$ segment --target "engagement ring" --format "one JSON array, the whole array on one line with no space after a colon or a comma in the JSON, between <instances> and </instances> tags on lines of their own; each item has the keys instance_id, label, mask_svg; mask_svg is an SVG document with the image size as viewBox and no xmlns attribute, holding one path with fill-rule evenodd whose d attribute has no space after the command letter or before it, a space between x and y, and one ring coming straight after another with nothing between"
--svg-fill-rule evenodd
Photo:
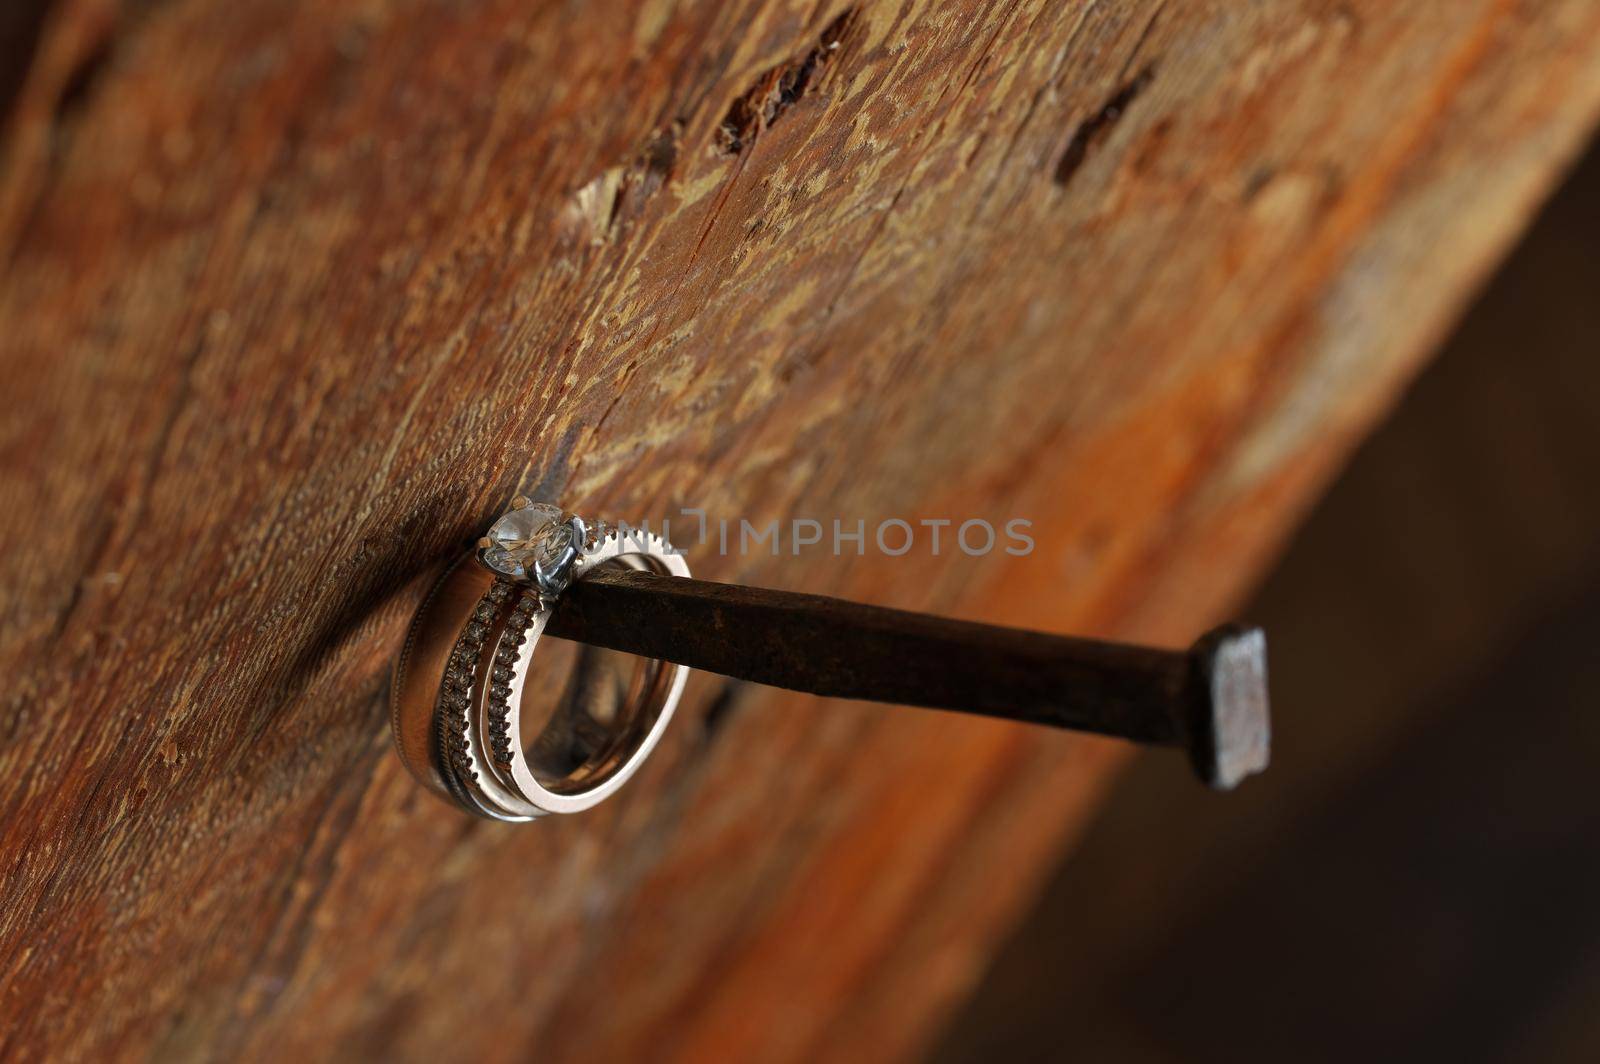
<instances>
[{"instance_id":1,"label":"engagement ring","mask_svg":"<svg viewBox=\"0 0 1600 1064\"><path fill-rule=\"evenodd\" d=\"M565 679L534 670L534 651L558 598L570 584L601 568L619 567L687 577L689 567L664 539L646 531L590 523L557 507L517 497L476 547L449 567L418 608L396 669L391 692L394 736L401 759L416 778L435 793L468 812L498 820L523 821L551 813L573 813L591 807L618 790L646 760L663 733L681 695L689 669L658 660L635 659L627 676L615 670L616 654L577 644L576 664ZM549 713L524 714L530 705L552 701Z\"/></svg>"}]
</instances>

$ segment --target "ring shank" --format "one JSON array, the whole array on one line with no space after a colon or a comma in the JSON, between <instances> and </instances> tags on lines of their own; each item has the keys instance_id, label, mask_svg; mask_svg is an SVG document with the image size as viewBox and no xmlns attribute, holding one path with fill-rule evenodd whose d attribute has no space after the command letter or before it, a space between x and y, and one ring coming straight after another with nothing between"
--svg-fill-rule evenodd
<instances>
[{"instance_id":1,"label":"ring shank","mask_svg":"<svg viewBox=\"0 0 1600 1064\"><path fill-rule=\"evenodd\" d=\"M391 680L391 724L397 752L406 768L428 790L453 804L460 804L441 771L435 740L435 714L440 686L456 640L494 579L494 574L479 565L467 553L448 565L435 581L414 616Z\"/></svg>"},{"instance_id":2,"label":"ring shank","mask_svg":"<svg viewBox=\"0 0 1600 1064\"><path fill-rule=\"evenodd\" d=\"M644 677L624 705L607 742L572 773L561 779L539 778L522 738L522 714L528 685L533 679L534 652L549 616L549 609L538 614L512 667L509 702L509 733L512 755L509 765L496 764L496 772L523 798L546 812L569 813L589 808L618 790L647 759L664 731L682 693L689 669L657 660L643 663ZM586 556L575 580L601 568L619 566L674 575L689 575L686 564L662 544L648 552L636 548L652 543L603 543L598 550Z\"/></svg>"}]
</instances>

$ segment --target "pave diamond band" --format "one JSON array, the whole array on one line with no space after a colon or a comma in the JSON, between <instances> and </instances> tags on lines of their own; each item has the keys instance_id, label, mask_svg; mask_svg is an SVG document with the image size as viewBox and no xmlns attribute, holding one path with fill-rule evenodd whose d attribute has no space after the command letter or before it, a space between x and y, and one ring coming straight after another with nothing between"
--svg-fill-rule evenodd
<instances>
[{"instance_id":1,"label":"pave diamond band","mask_svg":"<svg viewBox=\"0 0 1600 1064\"><path fill-rule=\"evenodd\" d=\"M395 740L403 762L421 782L462 809L494 819L518 821L588 808L618 790L652 752L676 707L689 670L665 662L637 660L630 682L613 686L627 694L601 712L577 697L585 688L579 679L590 648L580 648L579 668L547 721L523 721L524 697L534 690L549 692L560 679L538 673L534 652L557 599L569 584L604 566L688 576L688 566L661 537L645 532L620 532L602 523L589 524L559 508L518 498L477 546L448 569L419 607L396 670L391 699ZM524 743L524 724L539 724L536 731Z\"/></svg>"}]
</instances>

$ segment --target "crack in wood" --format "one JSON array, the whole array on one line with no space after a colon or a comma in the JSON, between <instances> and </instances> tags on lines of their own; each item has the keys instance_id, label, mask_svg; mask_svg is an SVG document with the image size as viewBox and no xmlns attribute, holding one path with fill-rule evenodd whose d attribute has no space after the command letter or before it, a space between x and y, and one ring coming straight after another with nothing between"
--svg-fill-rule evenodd
<instances>
[{"instance_id":1,"label":"crack in wood","mask_svg":"<svg viewBox=\"0 0 1600 1064\"><path fill-rule=\"evenodd\" d=\"M736 155L755 140L760 131L769 128L813 87L823 69L833 61L854 24L857 12L855 8L847 8L822 31L815 46L798 58L776 66L762 73L747 90L733 101L718 130L718 148L724 155Z\"/></svg>"},{"instance_id":2,"label":"crack in wood","mask_svg":"<svg viewBox=\"0 0 1600 1064\"><path fill-rule=\"evenodd\" d=\"M1102 144L1127 113L1131 106L1153 81L1155 70L1154 65L1148 65L1136 76L1127 82L1094 114L1080 124L1057 162L1054 177L1055 184L1065 187L1072 181L1092 152Z\"/></svg>"}]
</instances>

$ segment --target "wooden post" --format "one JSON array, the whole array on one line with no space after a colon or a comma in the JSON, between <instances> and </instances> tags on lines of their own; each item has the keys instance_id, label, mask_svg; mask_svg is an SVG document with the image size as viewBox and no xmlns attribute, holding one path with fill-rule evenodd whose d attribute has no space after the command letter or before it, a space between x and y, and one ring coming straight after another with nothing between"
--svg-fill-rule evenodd
<instances>
[{"instance_id":1,"label":"wooden post","mask_svg":"<svg viewBox=\"0 0 1600 1064\"><path fill-rule=\"evenodd\" d=\"M1407 380L1587 134L1600 101L1600 9L1592 0L1221 4L1202 0L860 0L541 3L31 3L11 15L0 166L0 544L0 856L0 1055L33 1057L707 1059L893 1059L921 1046L982 965L1121 756L1096 740L940 715L841 710L824 723L702 678L647 770L593 816L517 829L475 824L420 794L388 748L384 689L419 577L474 537L519 488L592 512L644 518L689 506L735 522L1027 519L1031 553L753 553L702 548L695 574L1034 628L1174 645L1224 616L1346 453Z\"/></svg>"}]
</instances>

